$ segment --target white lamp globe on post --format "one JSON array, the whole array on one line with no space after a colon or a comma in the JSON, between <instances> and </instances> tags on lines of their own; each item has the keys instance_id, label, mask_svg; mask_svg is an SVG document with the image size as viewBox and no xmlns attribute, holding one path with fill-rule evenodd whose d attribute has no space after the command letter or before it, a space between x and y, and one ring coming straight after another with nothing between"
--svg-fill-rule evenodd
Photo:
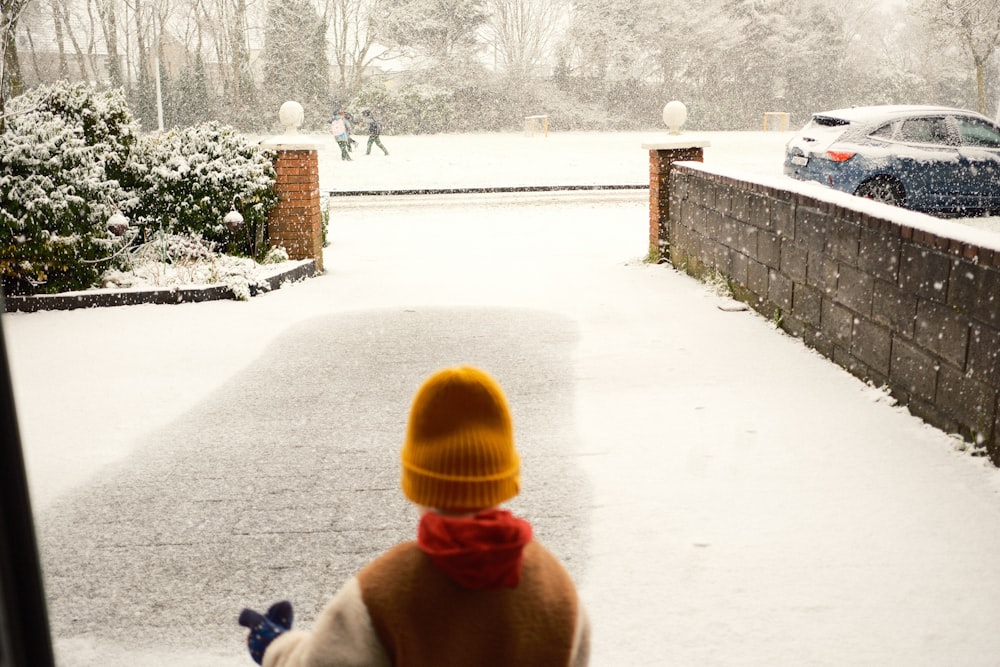
<instances>
[{"instance_id":1,"label":"white lamp globe on post","mask_svg":"<svg viewBox=\"0 0 1000 667\"><path fill-rule=\"evenodd\" d=\"M663 110L663 119L668 128L671 135L679 135L681 126L685 123L687 116L687 108L683 103L677 100L674 100L667 103Z\"/></svg>"},{"instance_id":2,"label":"white lamp globe on post","mask_svg":"<svg viewBox=\"0 0 1000 667\"><path fill-rule=\"evenodd\" d=\"M107 222L107 229L114 235L120 237L125 234L129 226L129 221L120 211L116 210L109 218Z\"/></svg>"},{"instance_id":3,"label":"white lamp globe on post","mask_svg":"<svg viewBox=\"0 0 1000 667\"><path fill-rule=\"evenodd\" d=\"M225 216L223 221L228 230L235 235L241 230L244 222L244 217L236 210L235 205Z\"/></svg>"},{"instance_id":4,"label":"white lamp globe on post","mask_svg":"<svg viewBox=\"0 0 1000 667\"><path fill-rule=\"evenodd\" d=\"M282 104L279 110L279 120L284 129L285 135L297 135L299 127L303 124L304 114L304 110L301 104L295 101L290 100Z\"/></svg>"}]
</instances>

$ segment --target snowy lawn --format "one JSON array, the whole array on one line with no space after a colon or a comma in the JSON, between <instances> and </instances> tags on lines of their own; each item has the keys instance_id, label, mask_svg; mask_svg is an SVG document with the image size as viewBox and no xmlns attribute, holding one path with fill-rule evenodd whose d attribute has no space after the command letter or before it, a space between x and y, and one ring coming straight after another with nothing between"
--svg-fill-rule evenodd
<instances>
[{"instance_id":1,"label":"snowy lawn","mask_svg":"<svg viewBox=\"0 0 1000 667\"><path fill-rule=\"evenodd\" d=\"M864 206L856 199L815 183L805 183L782 175L785 144L796 132L695 132L673 137L665 132L551 132L549 136L512 134L432 135L383 137L390 154L386 157L376 148L372 155L364 155L363 144L354 150L352 162L339 160L332 138L320 136L311 137L320 148L320 188L322 193L353 191L434 188L593 185L649 185L648 151L641 146L686 137L710 141L704 152L705 167L822 197ZM927 222L955 223L1000 233L1000 217L970 218L945 221L890 208L909 222L918 219Z\"/></svg>"},{"instance_id":2,"label":"snowy lawn","mask_svg":"<svg viewBox=\"0 0 1000 667\"><path fill-rule=\"evenodd\" d=\"M473 134L386 136L384 142L391 153L385 157L376 146L371 155L364 154L365 136L360 136L351 161L342 161L332 137L302 135L301 140L314 142L320 152L320 188L322 196L347 192L427 189L538 186L647 186L649 181L648 152L641 146L670 138L666 133L634 132L601 133L585 132L551 132L547 137L541 134ZM108 272L99 290L156 288L216 284L230 284L238 295L246 294L246 285L256 283L282 266L258 264L246 259L219 254L185 262L161 262L153 243L143 252L136 255L132 270ZM708 139L710 144L705 150L705 167L752 179L759 179L824 197L840 195L817 184L797 182L782 175L783 147L793 132L699 132L685 136ZM940 229L954 223L989 231L1000 231L1000 217L929 222ZM928 221L925 216L909 216L913 219Z\"/></svg>"}]
</instances>

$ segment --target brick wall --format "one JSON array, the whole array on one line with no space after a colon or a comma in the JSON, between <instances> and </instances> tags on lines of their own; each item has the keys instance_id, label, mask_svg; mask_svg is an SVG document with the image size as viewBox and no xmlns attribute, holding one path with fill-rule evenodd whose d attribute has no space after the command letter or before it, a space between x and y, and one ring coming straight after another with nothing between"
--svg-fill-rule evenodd
<instances>
[{"instance_id":1,"label":"brick wall","mask_svg":"<svg viewBox=\"0 0 1000 667\"><path fill-rule=\"evenodd\" d=\"M311 149L292 149L278 148L275 162L276 184L280 201L270 214L268 221L269 246L283 246L287 251L291 260L315 259L317 272L323 272L323 253L322 222L318 170L318 151Z\"/></svg>"},{"instance_id":2,"label":"brick wall","mask_svg":"<svg viewBox=\"0 0 1000 667\"><path fill-rule=\"evenodd\" d=\"M650 217L649 238L650 254L665 256L667 223L670 214L669 179L674 163L681 161L703 161L703 147L685 145L678 148L650 148L650 178L649 187Z\"/></svg>"},{"instance_id":3,"label":"brick wall","mask_svg":"<svg viewBox=\"0 0 1000 667\"><path fill-rule=\"evenodd\" d=\"M1000 253L780 188L737 180L681 164L673 166L669 179L669 219L663 225L667 238L658 240L674 266L698 277L716 272L728 278L735 296L856 376L886 388L914 414L937 427L982 445L994 463L1000 466Z\"/></svg>"}]
</instances>

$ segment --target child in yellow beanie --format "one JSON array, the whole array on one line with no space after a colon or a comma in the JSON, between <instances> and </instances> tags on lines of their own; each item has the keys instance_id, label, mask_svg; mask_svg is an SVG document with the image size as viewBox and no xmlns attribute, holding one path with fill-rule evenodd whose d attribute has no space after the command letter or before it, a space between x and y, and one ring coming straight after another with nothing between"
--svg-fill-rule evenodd
<instances>
[{"instance_id":1,"label":"child in yellow beanie","mask_svg":"<svg viewBox=\"0 0 1000 667\"><path fill-rule=\"evenodd\" d=\"M246 608L239 622L250 629L248 644L252 657L265 667L383 666L408 667L492 666L545 667L586 665L589 658L589 624L570 577L558 560L532 537L531 525L497 506L519 493L520 466L508 406L501 388L488 374L471 366L440 370L425 381L414 398L402 454L402 492L422 510L416 541L399 544L365 567L336 593L318 617L311 632L291 631L292 609L288 601L275 604L263 615Z\"/></svg>"}]
</instances>

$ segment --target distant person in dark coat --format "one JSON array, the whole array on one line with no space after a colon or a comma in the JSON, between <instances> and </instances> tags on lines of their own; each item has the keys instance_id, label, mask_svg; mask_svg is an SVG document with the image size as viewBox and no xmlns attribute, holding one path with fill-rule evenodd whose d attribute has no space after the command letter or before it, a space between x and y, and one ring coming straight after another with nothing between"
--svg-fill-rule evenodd
<instances>
[{"instance_id":1,"label":"distant person in dark coat","mask_svg":"<svg viewBox=\"0 0 1000 667\"><path fill-rule=\"evenodd\" d=\"M362 112L363 119L367 122L367 130L369 135L368 139L366 155L370 155L373 144L378 146L382 150L387 157L388 151L380 140L381 126L380 122L374 117L369 109L364 109Z\"/></svg>"}]
</instances>

